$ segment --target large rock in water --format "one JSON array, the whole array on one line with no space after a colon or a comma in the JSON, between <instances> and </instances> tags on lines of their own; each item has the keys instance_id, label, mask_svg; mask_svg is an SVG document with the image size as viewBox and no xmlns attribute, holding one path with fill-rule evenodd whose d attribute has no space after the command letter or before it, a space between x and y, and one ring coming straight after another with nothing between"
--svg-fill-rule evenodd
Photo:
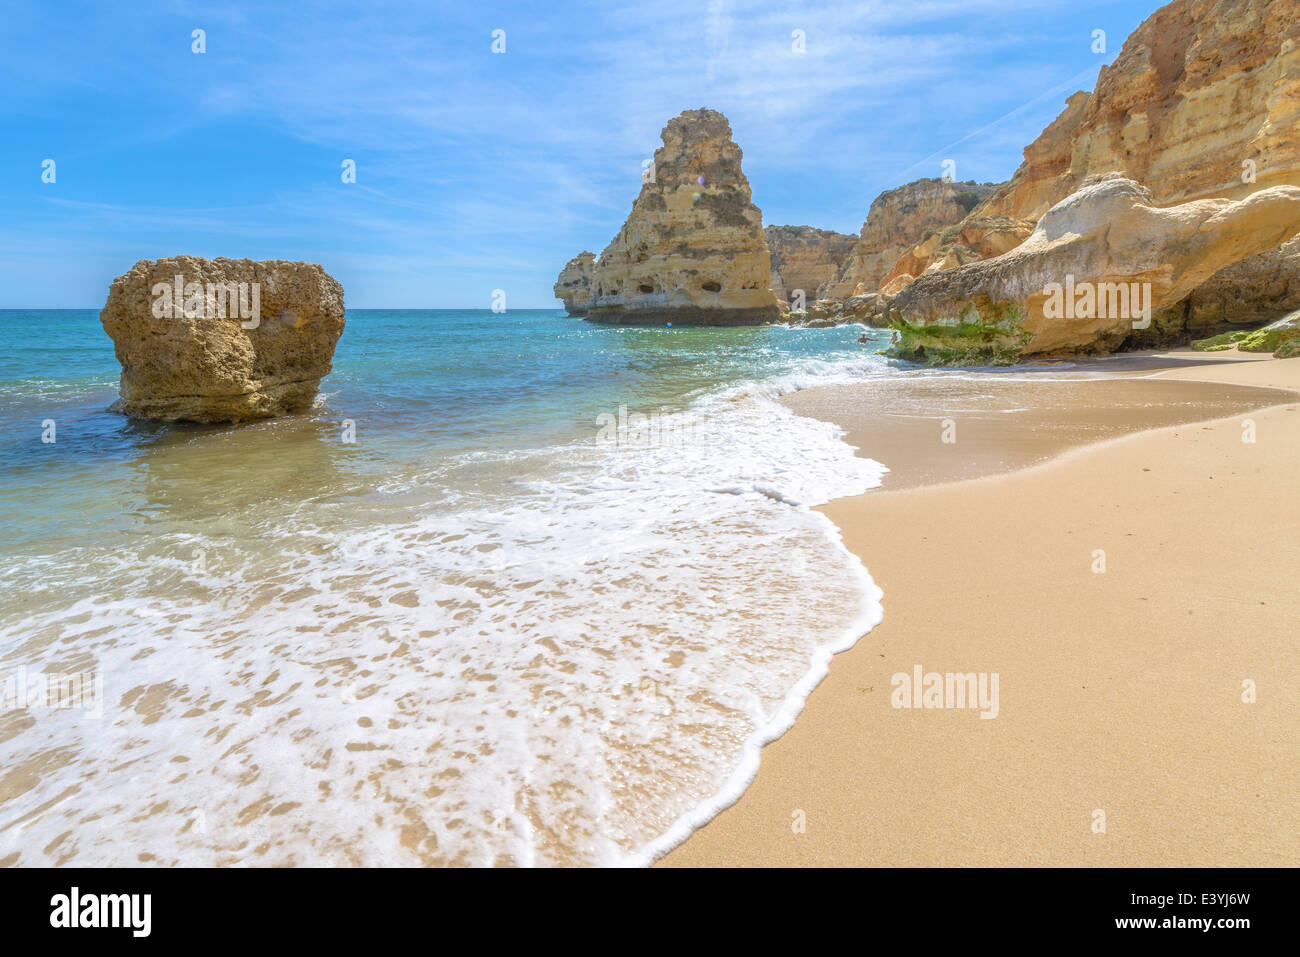
<instances>
[{"instance_id":1,"label":"large rock in water","mask_svg":"<svg viewBox=\"0 0 1300 957\"><path fill-rule=\"evenodd\" d=\"M333 352L345 325L342 286L318 265L290 261L210 260L184 256L140 263L114 281L100 318L122 366L120 398L112 410L144 419L208 423L237 422L301 411L310 408L322 378L330 371Z\"/></svg>"},{"instance_id":2,"label":"large rock in water","mask_svg":"<svg viewBox=\"0 0 1300 957\"><path fill-rule=\"evenodd\" d=\"M554 295L563 301L567 313L571 316L582 316L586 314L591 291L591 284L594 272L596 258L594 254L588 251L583 251L567 263L561 272L553 288Z\"/></svg>"},{"instance_id":3,"label":"large rock in water","mask_svg":"<svg viewBox=\"0 0 1300 957\"><path fill-rule=\"evenodd\" d=\"M733 140L727 118L714 110L688 110L670 121L662 134L663 146L654 153L653 181L644 182L628 220L596 262L587 319L598 322L640 324L752 325L778 321L780 313L770 282L769 252L764 237L760 210L752 204L750 188L741 168L741 150Z\"/></svg>"},{"instance_id":4,"label":"large rock in water","mask_svg":"<svg viewBox=\"0 0 1300 957\"><path fill-rule=\"evenodd\" d=\"M940 364L1011 362L1022 357L1109 353L1163 306L1177 302L1220 269L1275 247L1300 232L1300 187L1282 186L1259 191L1240 201L1209 199L1158 209L1146 188L1114 173L1074 193L1047 211L1025 243L1003 256L920 277L888 301L887 318L901 332L895 355Z\"/></svg>"}]
</instances>

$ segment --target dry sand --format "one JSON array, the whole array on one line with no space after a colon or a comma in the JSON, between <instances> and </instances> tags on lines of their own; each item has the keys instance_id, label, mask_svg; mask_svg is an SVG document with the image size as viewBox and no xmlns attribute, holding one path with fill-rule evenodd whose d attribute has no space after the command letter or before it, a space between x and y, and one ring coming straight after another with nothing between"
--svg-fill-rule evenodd
<instances>
[{"instance_id":1,"label":"dry sand","mask_svg":"<svg viewBox=\"0 0 1300 957\"><path fill-rule=\"evenodd\" d=\"M1300 857L1300 401L1294 394L1250 393L1238 385L1300 390L1300 360L1210 362L1183 353L1165 364L1185 366L1134 381L1056 385L971 376L964 400L936 385L941 400L916 413L895 402L899 416L873 414L882 402L858 387L794 395L791 406L842 424L854 444L895 468L884 487L825 508L884 591L885 621L835 661L791 730L764 750L758 776L740 800L661 861L660 865L1297 865ZM924 670L999 674L999 715L984 721L977 711L891 708L891 675ZM1197 424L1169 425L1167 397ZM957 443L940 443L942 416L955 421ZM1246 678L1257 685L1257 702L1242 702ZM1190 379L1217 382L1189 399ZM946 484L920 484L973 474L985 476Z\"/></svg>"}]
</instances>

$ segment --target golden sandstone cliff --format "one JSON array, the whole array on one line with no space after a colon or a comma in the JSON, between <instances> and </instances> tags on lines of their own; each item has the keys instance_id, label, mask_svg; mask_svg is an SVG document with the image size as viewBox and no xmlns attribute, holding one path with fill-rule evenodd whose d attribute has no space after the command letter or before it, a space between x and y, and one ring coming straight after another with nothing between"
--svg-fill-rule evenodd
<instances>
[{"instance_id":1,"label":"golden sandstone cliff","mask_svg":"<svg viewBox=\"0 0 1300 957\"><path fill-rule=\"evenodd\" d=\"M1094 93L1075 93L1064 111L1025 152L1025 162L1006 186L984 206L981 213L1036 219L1092 176L1118 171L1145 184L1158 204L1167 205L1207 197L1241 198L1254 190L1276 185L1300 185L1300 0L1176 0L1150 15L1126 41L1114 63L1101 69Z\"/></svg>"},{"instance_id":2,"label":"golden sandstone cliff","mask_svg":"<svg viewBox=\"0 0 1300 957\"><path fill-rule=\"evenodd\" d=\"M920 277L888 302L886 318L901 332L895 355L936 364L1002 363L1028 356L1072 355L1113 351L1135 330L1149 329L1155 308L1181 300L1222 268L1276 247L1300 231L1300 187L1280 186L1258 191L1241 200L1203 199L1164 208L1155 205L1149 190L1116 173L1084 186L1044 213L1031 237L1003 256Z\"/></svg>"},{"instance_id":3,"label":"golden sandstone cliff","mask_svg":"<svg viewBox=\"0 0 1300 957\"><path fill-rule=\"evenodd\" d=\"M1024 161L1011 180L971 213L960 228L964 237L995 223L1024 232L1051 207L1097 176L1117 172L1145 184L1158 206L1207 197L1239 198L1271 185L1300 185L1300 52L1300 0L1176 0L1153 13L1128 37L1115 61L1101 69L1094 91L1073 93L1061 114L1024 151ZM889 281L900 275L912 279L926 271L956 265L940 258L934 236L886 278L886 293L902 287ZM982 258L1000 254L996 244L977 250ZM1260 277L1266 277L1267 264L1261 260Z\"/></svg>"},{"instance_id":4,"label":"golden sandstone cliff","mask_svg":"<svg viewBox=\"0 0 1300 957\"><path fill-rule=\"evenodd\" d=\"M330 372L334 350L345 324L342 286L318 265L290 261L212 260L181 256L154 261L141 260L127 273L114 280L100 317L122 367L119 399L112 409L137 418L208 423L239 422L306 410L313 404L321 378Z\"/></svg>"},{"instance_id":5,"label":"golden sandstone cliff","mask_svg":"<svg viewBox=\"0 0 1300 957\"><path fill-rule=\"evenodd\" d=\"M902 255L913 245L946 228L961 222L969 212L993 192L994 185L931 178L918 180L883 193L872 202L855 248L834 280L821 289L819 299L842 299L879 291L882 281Z\"/></svg>"},{"instance_id":6,"label":"golden sandstone cliff","mask_svg":"<svg viewBox=\"0 0 1300 957\"><path fill-rule=\"evenodd\" d=\"M791 319L815 325L849 321L895 325L902 337L896 354L942 361L1012 361L1024 355L1060 355L1173 345L1270 322L1300 309L1300 228L1289 219L1294 196L1284 188L1300 184L1300 0L1174 0L1151 15L1129 36L1113 63L1101 69L1094 91L1074 93L1059 116L1024 150L1024 161L1011 180L999 186L922 179L878 196L856 241L845 255L842 235L803 227L770 228L771 286L783 299L821 279L816 299ZM763 269L756 260L757 222L736 154L735 178L749 215L727 218L736 231L719 233L720 213L668 220L685 207L676 150L665 130L664 166L675 171L669 182L643 189L633 216L610 248L607 288L592 293L615 310L655 304L661 299L701 307L686 260L721 263L743 249L735 274L747 296L758 296ZM1068 281L1081 289L1105 283L1150 283L1149 314L1136 325L1117 316L1055 315L1042 309L1046 286L1063 286ZM1139 249L1118 232L1120 222L1145 244ZM1098 208L1117 218L1111 228L1096 223ZM730 137L715 131L701 139L730 144ZM1080 229L1069 241L1054 230Z\"/></svg>"},{"instance_id":7,"label":"golden sandstone cliff","mask_svg":"<svg viewBox=\"0 0 1300 957\"><path fill-rule=\"evenodd\" d=\"M803 312L794 311L790 320L815 327L847 322L877 323L882 315L882 293L893 293L915 277L908 270L920 273L935 253L944 269L1012 249L1032 231L1033 223L1005 225L999 221L971 225L964 233L960 224L972 209L997 189L996 185L931 178L918 180L881 194L873 202L860 233L835 276L819 288L817 300L808 304ZM917 256L928 257L920 263Z\"/></svg>"},{"instance_id":8,"label":"golden sandstone cliff","mask_svg":"<svg viewBox=\"0 0 1300 957\"><path fill-rule=\"evenodd\" d=\"M593 270L587 319L598 322L632 324L754 325L778 320L781 312L771 288L769 255L759 210L752 202L749 184L741 168L741 149L734 143L727 117L710 109L689 110L669 121L662 134L663 144L655 153L653 164L624 226L601 254Z\"/></svg>"},{"instance_id":9,"label":"golden sandstone cliff","mask_svg":"<svg viewBox=\"0 0 1300 957\"><path fill-rule=\"evenodd\" d=\"M1275 188L1300 186L1300 0L1174 0L1143 22L1124 44L1114 63L1102 69L1094 93L1074 93L1059 117L1025 150L1025 160L1012 179L963 221L961 232L990 220L1014 223L1047 215L1108 174L1140 181L1155 206L1250 198L1258 214ZM1178 234L1147 239L1171 259L1163 266L1177 282L1156 282L1152 321L1124 331L1121 324L1098 329L1070 344L1052 331L1063 326L1034 316L1030 299L1010 297L1030 313L1016 333L1017 348L982 317L978 331L967 319L988 316L988 303L977 290L1027 263L1019 249L965 267L959 284L930 277L945 266L921 251L906 267L927 280L885 289L899 294L878 311L905 325L900 354L923 352L955 359L964 350L974 355L992 341L1008 360L1020 355L1099 351L1172 345L1232 329L1266 323L1300 307L1300 240L1292 239L1298 229L1246 218L1241 226L1250 242L1200 250L1223 268L1188 288L1187 275L1178 275ZM949 340L943 347L918 329L937 324L949 326ZM1076 265L1075 282L1104 281ZM1213 246L1223 238L1198 234L1192 241ZM966 288L979 302L958 303L959 288ZM953 335L959 327L975 335Z\"/></svg>"},{"instance_id":10,"label":"golden sandstone cliff","mask_svg":"<svg viewBox=\"0 0 1300 957\"><path fill-rule=\"evenodd\" d=\"M591 291L591 282L594 275L596 256L588 251L583 251L567 263L561 272L553 288L554 295L563 301L567 313L572 316L582 316L586 314Z\"/></svg>"},{"instance_id":11,"label":"golden sandstone cliff","mask_svg":"<svg viewBox=\"0 0 1300 957\"><path fill-rule=\"evenodd\" d=\"M796 308L803 308L802 303L812 302L819 297L819 290L838 275L859 240L856 236L805 226L767 226L765 233L771 259L771 288L778 299Z\"/></svg>"}]
</instances>

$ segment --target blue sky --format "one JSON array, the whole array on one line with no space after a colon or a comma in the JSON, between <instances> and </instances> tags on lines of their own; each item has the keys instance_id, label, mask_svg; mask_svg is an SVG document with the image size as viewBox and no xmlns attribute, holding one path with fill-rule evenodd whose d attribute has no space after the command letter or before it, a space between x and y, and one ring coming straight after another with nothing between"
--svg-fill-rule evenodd
<instances>
[{"instance_id":1,"label":"blue sky","mask_svg":"<svg viewBox=\"0 0 1300 957\"><path fill-rule=\"evenodd\" d=\"M1071 91L1092 88L1097 72L1156 3L987 0L895 0L848 3L641 0L629 3L141 3L129 5L8 0L0 32L0 72L7 94L0 103L0 308L101 307L110 281L139 261L175 254L318 261L343 283L349 307L490 307L492 290L505 289L510 308L552 308L551 284L565 261L584 248L598 253L622 225L665 121L685 109L708 106L729 116L764 224L805 224L855 233L878 192L919 177L940 175L942 160L952 158L959 178L1001 182L1019 165L1022 150L1057 114ZM42 160L55 159L56 183L41 183ZM356 183L340 181L345 158L357 162ZM206 30L206 53L191 52L194 29ZM1106 53L1092 52L1094 29L1106 31ZM490 50L495 29L505 30L505 54ZM794 30L804 31L806 53L792 51Z\"/></svg>"}]
</instances>

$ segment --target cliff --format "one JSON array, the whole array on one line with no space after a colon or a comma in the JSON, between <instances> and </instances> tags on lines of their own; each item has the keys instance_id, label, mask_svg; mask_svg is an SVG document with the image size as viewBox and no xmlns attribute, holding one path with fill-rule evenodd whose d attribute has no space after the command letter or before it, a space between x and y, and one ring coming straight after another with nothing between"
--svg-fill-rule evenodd
<instances>
[{"instance_id":1,"label":"cliff","mask_svg":"<svg viewBox=\"0 0 1300 957\"><path fill-rule=\"evenodd\" d=\"M837 275L858 241L856 236L805 226L770 226L764 231L771 258L771 288L778 299L789 303L798 291L802 291L805 302L813 302L818 296L818 290Z\"/></svg>"},{"instance_id":2,"label":"cliff","mask_svg":"<svg viewBox=\"0 0 1300 957\"><path fill-rule=\"evenodd\" d=\"M1295 135L1300 112L1300 0L1176 0L1153 13L1127 38L1114 62L1101 70L1093 93L1074 93L1058 118L1024 152L1024 162L1011 181L980 210L981 214L1035 219L1094 175L1118 171L1147 185L1156 204L1164 205L1209 197L1238 198L1272 185L1300 185L1300 138ZM1246 176L1245 161L1253 162L1253 177Z\"/></svg>"},{"instance_id":3,"label":"cliff","mask_svg":"<svg viewBox=\"0 0 1300 957\"><path fill-rule=\"evenodd\" d=\"M961 224L956 258L934 235L904 256L884 281L885 292L895 292L928 270L943 269L1000 254L1008 241L1015 245L1029 234L1027 226L1094 177L1116 172L1145 184L1157 206L1213 197L1238 199L1273 185L1300 185L1300 139L1294 135L1300 116L1300 0L1176 0L1153 13L1127 39L1113 63L1101 69L1093 93L1077 92L1068 98L1061 114L1024 150L1024 160L1014 176ZM1004 224L991 244L975 234L996 223ZM1268 273L1260 271L1254 279L1267 283Z\"/></svg>"},{"instance_id":4,"label":"cliff","mask_svg":"<svg viewBox=\"0 0 1300 957\"><path fill-rule=\"evenodd\" d=\"M781 313L771 288L769 252L764 236L760 210L752 203L750 187L741 167L742 150L734 143L727 117L710 109L690 110L669 121L662 134L663 146L654 152L653 175L643 186L623 227L601 255L593 270L587 320L610 323L655 324L749 325L776 321Z\"/></svg>"},{"instance_id":5,"label":"cliff","mask_svg":"<svg viewBox=\"0 0 1300 957\"><path fill-rule=\"evenodd\" d=\"M590 296L592 278L594 274L596 257L592 252L584 251L567 263L561 272L553 288L554 295L563 301L567 313L572 316L585 316Z\"/></svg>"},{"instance_id":6,"label":"cliff","mask_svg":"<svg viewBox=\"0 0 1300 957\"><path fill-rule=\"evenodd\" d=\"M1112 352L1135 331L1150 327L1155 311L1179 301L1218 272L1242 260L1273 249L1300 232L1300 187L1282 186L1259 191L1242 200L1205 199L1165 208L1156 207L1149 191L1133 181L1114 173L1082 188L1047 211L1028 240L1003 256L920 277L887 302L887 320L901 332L895 355L937 364L1011 362L1023 357Z\"/></svg>"},{"instance_id":7,"label":"cliff","mask_svg":"<svg viewBox=\"0 0 1300 957\"><path fill-rule=\"evenodd\" d=\"M900 258L916 244L946 228L961 222L973 208L994 192L994 185L929 178L918 180L880 194L872 203L854 249L835 278L820 289L819 298L836 299L877 292L883 280Z\"/></svg>"}]
</instances>

